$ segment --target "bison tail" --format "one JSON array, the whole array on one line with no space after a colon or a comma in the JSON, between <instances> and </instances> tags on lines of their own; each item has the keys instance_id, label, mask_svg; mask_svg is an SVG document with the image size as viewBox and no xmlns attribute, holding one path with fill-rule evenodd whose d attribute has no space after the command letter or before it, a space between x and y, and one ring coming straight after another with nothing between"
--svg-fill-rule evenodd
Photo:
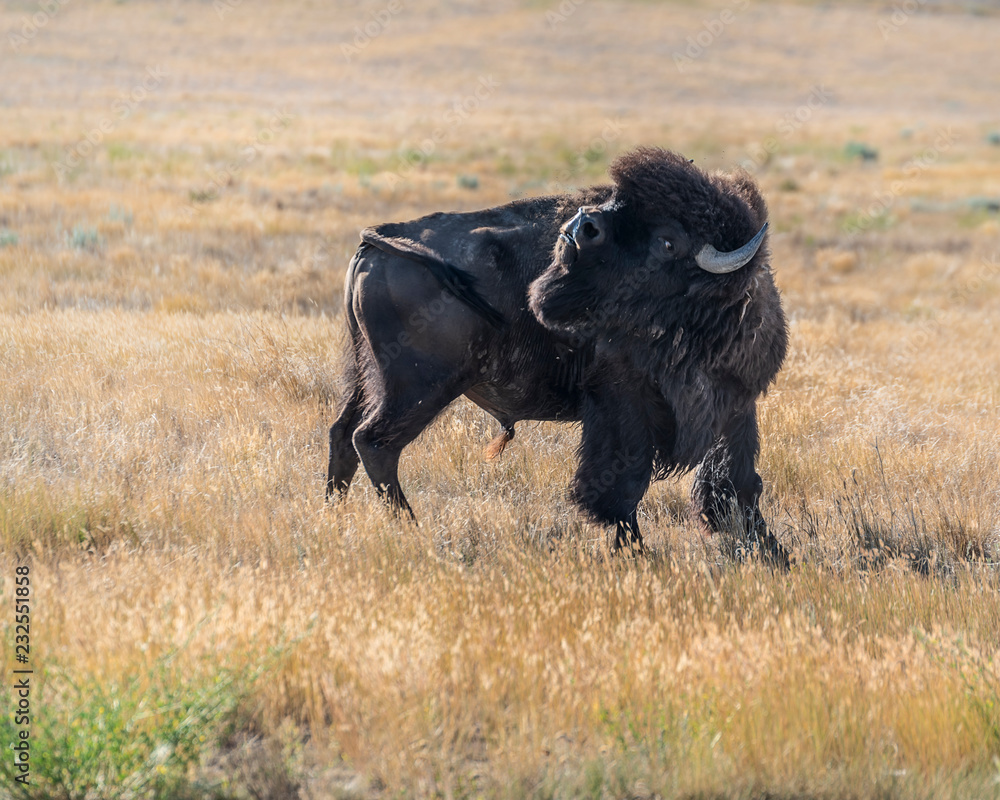
<instances>
[{"instance_id":1,"label":"bison tail","mask_svg":"<svg viewBox=\"0 0 1000 800\"><path fill-rule=\"evenodd\" d=\"M514 437L514 426L504 426L501 431L494 437L484 450L484 455L487 460L494 460L500 456L508 444Z\"/></svg>"}]
</instances>

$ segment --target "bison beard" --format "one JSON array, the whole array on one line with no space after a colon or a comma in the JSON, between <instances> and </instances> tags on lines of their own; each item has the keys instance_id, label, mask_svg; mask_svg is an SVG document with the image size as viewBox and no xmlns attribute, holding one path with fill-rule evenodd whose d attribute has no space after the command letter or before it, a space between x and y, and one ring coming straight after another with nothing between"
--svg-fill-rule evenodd
<instances>
[{"instance_id":1,"label":"bison beard","mask_svg":"<svg viewBox=\"0 0 1000 800\"><path fill-rule=\"evenodd\" d=\"M652 480L698 468L691 495L696 516L710 531L735 530L744 544L787 566L788 556L760 518L762 482L755 468L759 447L755 405L781 367L787 344L786 324L768 263L765 203L747 173L707 175L676 154L645 147L622 157L611 166L612 185L465 214L441 214L366 230L346 276L345 307L351 339L345 403L331 431L327 496L345 495L360 460L376 488L396 510L412 514L396 475L400 452L453 400L463 394L494 416L503 427L491 448L497 455L513 436L515 422L527 419L581 421L583 430L571 497L591 518L616 527L615 547L642 547L635 509Z\"/></svg>"}]
</instances>

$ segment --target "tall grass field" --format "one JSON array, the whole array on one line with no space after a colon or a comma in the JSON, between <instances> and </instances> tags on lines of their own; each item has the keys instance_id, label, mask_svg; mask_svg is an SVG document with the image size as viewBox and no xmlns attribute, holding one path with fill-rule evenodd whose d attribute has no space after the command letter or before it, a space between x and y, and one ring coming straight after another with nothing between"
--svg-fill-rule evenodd
<instances>
[{"instance_id":1,"label":"tall grass field","mask_svg":"<svg viewBox=\"0 0 1000 800\"><path fill-rule=\"evenodd\" d=\"M996 5L976 2L864 3L545 0L410 2L12 0L0 4L0 716L0 797L42 800L404 798L825 798L1000 798L1000 29ZM691 476L654 484L638 509L649 552L633 559L612 556L609 530L587 523L565 497L581 432L573 424L525 423L499 460L483 457L497 423L462 398L403 453L400 478L420 524L391 517L361 472L344 503L324 502L328 431L342 394L344 272L364 226L446 210L470 210L605 181L609 162L640 143L678 150L706 170L749 169L770 204L772 265L790 323L790 357L760 407L765 516L794 561L788 573L733 557L733 541L703 534L686 509Z\"/></svg>"}]
</instances>

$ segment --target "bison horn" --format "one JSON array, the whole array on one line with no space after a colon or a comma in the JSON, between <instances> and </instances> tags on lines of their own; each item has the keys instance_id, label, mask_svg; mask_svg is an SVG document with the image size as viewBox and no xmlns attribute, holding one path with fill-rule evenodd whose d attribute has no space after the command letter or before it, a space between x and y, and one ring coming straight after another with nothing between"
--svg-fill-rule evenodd
<instances>
[{"instance_id":1,"label":"bison horn","mask_svg":"<svg viewBox=\"0 0 1000 800\"><path fill-rule=\"evenodd\" d=\"M732 272L746 265L756 254L762 242L769 224L765 223L758 233L745 245L734 251L722 253L718 251L710 244L705 244L695 257L696 262L700 268L714 274L724 274Z\"/></svg>"}]
</instances>

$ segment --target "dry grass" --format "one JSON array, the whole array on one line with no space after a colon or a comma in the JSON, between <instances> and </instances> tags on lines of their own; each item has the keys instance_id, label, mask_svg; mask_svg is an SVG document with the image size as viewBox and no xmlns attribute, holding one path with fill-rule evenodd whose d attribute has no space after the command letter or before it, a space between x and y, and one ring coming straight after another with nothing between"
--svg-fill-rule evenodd
<instances>
[{"instance_id":1,"label":"dry grass","mask_svg":"<svg viewBox=\"0 0 1000 800\"><path fill-rule=\"evenodd\" d=\"M1000 225L987 200L1000 198L1000 151L990 141L1000 19L961 3L929 4L884 39L879 28L891 9L751 4L684 73L670 56L724 5L586 2L556 25L545 16L559 5L405 7L352 61L340 49L379 6L235 4L220 18L211 3L66 5L20 52L0 51L7 97L0 128L0 593L8 606L15 560L32 563L36 797L996 797L1000 762L1000 349ZM470 403L458 402L403 455L403 482L421 526L389 519L360 475L346 505L323 506L326 436L339 395L342 276L361 226L439 209L480 207L600 178L611 156L637 143L667 144L710 168L752 163L771 206L773 261L792 324L791 357L761 409L766 512L797 561L790 575L735 563L686 521L687 479L655 485L640 508L652 554L632 562L609 558L605 531L581 521L564 498L579 433L571 426L527 423L497 462L481 456L495 425ZM65 176L54 168L156 62L170 75ZM446 113L490 74L501 85L458 125ZM834 93L793 130L780 128L820 84ZM17 30L31 5L0 8L0 31ZM875 162L852 157L851 141L879 150ZM426 156L418 150L443 124L446 138ZM4 645L0 665L10 675L13 647Z\"/></svg>"}]
</instances>

